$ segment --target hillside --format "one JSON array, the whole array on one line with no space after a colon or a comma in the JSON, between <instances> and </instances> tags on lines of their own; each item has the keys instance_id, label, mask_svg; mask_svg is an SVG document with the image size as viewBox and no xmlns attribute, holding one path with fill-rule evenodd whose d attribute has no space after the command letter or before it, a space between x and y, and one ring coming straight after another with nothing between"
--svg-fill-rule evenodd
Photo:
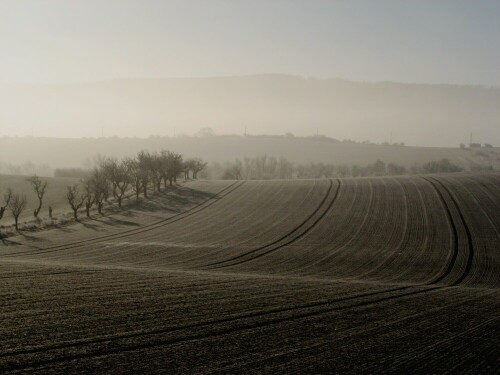
<instances>
[{"instance_id":1,"label":"hillside","mask_svg":"<svg viewBox=\"0 0 500 375\"><path fill-rule=\"evenodd\" d=\"M500 174L455 174L412 177L277 181L194 181L149 203L115 215L112 222L100 221L9 238L0 247L0 268L3 272L1 315L3 340L0 345L0 370L13 372L108 371L119 372L274 373L296 371L303 373L348 372L383 373L496 373L498 369L500 258L497 245L500 240Z\"/></svg>"},{"instance_id":2,"label":"hillside","mask_svg":"<svg viewBox=\"0 0 500 375\"><path fill-rule=\"evenodd\" d=\"M318 162L349 165L368 165L379 159L387 163L396 163L409 167L415 163L421 164L445 158L467 170L476 165L491 166L495 169L500 169L500 148L467 149L435 147L388 146L341 142L329 138L270 136L246 136L228 135L226 136L180 137L120 138L76 139L41 138L12 138L6 137L0 138L0 173L13 173L2 169L2 162L17 165L30 161L38 166L42 173L52 168L89 166L89 162L97 154L116 157L133 156L141 150L157 151L167 149L178 152L187 157L201 157L207 161L221 163L239 158L261 156L265 154L269 156L284 157L295 163L302 164L310 162ZM28 165L28 169L36 169L36 166Z\"/></svg>"},{"instance_id":3,"label":"hillside","mask_svg":"<svg viewBox=\"0 0 500 375\"><path fill-rule=\"evenodd\" d=\"M472 131L476 142L500 144L499 124L500 112L500 87L491 87L380 82L371 83L346 81L338 79L320 79L281 75L244 76L200 78L130 79L72 84L0 84L0 128L3 135L28 135L62 137L134 136L192 134L204 127L210 127L220 134L243 134L245 127L250 134L284 134L288 132L308 137L318 132L337 139L369 140L378 143L390 140L392 132L394 142L403 142L409 145L457 147L460 142L468 143Z\"/></svg>"},{"instance_id":4,"label":"hillside","mask_svg":"<svg viewBox=\"0 0 500 375\"><path fill-rule=\"evenodd\" d=\"M48 218L48 207L52 205L54 217L70 211L70 208L66 199L66 187L76 183L80 180L73 178L65 178L41 177L42 181L46 181L48 185L44 199L42 209L40 213L40 218ZM33 211L38 205L38 199L30 183L22 176L0 175L0 200L0 204L3 205L3 195L10 186L15 193L24 194L27 198L27 206L20 218L20 223L29 220L33 220ZM0 225L7 225L11 224L15 221L8 210L0 222Z\"/></svg>"}]
</instances>

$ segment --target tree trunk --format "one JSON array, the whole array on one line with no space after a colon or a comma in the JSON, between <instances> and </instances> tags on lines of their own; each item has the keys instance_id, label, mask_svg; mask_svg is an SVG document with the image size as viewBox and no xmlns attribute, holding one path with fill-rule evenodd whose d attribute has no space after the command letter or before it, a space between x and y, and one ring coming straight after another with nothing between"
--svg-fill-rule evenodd
<instances>
[{"instance_id":1,"label":"tree trunk","mask_svg":"<svg viewBox=\"0 0 500 375\"><path fill-rule=\"evenodd\" d=\"M16 216L15 219L15 228L17 232L18 230L18 216Z\"/></svg>"},{"instance_id":2,"label":"tree trunk","mask_svg":"<svg viewBox=\"0 0 500 375\"><path fill-rule=\"evenodd\" d=\"M74 213L74 219L77 220L78 218L77 209L73 209Z\"/></svg>"},{"instance_id":3,"label":"tree trunk","mask_svg":"<svg viewBox=\"0 0 500 375\"><path fill-rule=\"evenodd\" d=\"M120 195L117 196L118 203L118 207L121 208L122 206L122 196Z\"/></svg>"},{"instance_id":4,"label":"tree trunk","mask_svg":"<svg viewBox=\"0 0 500 375\"><path fill-rule=\"evenodd\" d=\"M86 216L89 217L90 217L90 205L88 204L86 204Z\"/></svg>"},{"instance_id":5,"label":"tree trunk","mask_svg":"<svg viewBox=\"0 0 500 375\"><path fill-rule=\"evenodd\" d=\"M35 219L38 219L38 216L42 206L42 201L43 200L39 199L39 204L37 208L35 209L34 213Z\"/></svg>"},{"instance_id":6,"label":"tree trunk","mask_svg":"<svg viewBox=\"0 0 500 375\"><path fill-rule=\"evenodd\" d=\"M98 213L102 215L102 202L98 202Z\"/></svg>"},{"instance_id":7,"label":"tree trunk","mask_svg":"<svg viewBox=\"0 0 500 375\"><path fill-rule=\"evenodd\" d=\"M169 179L169 185L172 186L173 179L171 176Z\"/></svg>"}]
</instances>

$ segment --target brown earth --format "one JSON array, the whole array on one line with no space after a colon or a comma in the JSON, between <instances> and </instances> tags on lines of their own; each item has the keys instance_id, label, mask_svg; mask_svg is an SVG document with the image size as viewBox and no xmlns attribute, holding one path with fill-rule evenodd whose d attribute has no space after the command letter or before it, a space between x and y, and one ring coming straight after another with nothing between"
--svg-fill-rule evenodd
<instances>
[{"instance_id":1,"label":"brown earth","mask_svg":"<svg viewBox=\"0 0 500 375\"><path fill-rule=\"evenodd\" d=\"M0 371L30 373L92 372L237 373L495 373L499 372L500 241L500 174L468 174L412 177L281 181L229 181L191 182L119 213L65 227L7 238L0 247L1 313Z\"/></svg>"}]
</instances>

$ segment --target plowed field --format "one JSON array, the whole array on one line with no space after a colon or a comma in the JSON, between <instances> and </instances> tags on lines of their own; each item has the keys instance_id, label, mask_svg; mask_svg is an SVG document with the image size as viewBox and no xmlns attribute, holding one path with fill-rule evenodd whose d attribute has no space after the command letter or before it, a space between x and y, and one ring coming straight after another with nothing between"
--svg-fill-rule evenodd
<instances>
[{"instance_id":1,"label":"plowed field","mask_svg":"<svg viewBox=\"0 0 500 375\"><path fill-rule=\"evenodd\" d=\"M122 213L61 228L6 239L0 247L0 372L21 373L136 373L140 372L189 373L465 373L496 373L500 372L500 174L455 174L415 177L324 180L193 182Z\"/></svg>"}]
</instances>

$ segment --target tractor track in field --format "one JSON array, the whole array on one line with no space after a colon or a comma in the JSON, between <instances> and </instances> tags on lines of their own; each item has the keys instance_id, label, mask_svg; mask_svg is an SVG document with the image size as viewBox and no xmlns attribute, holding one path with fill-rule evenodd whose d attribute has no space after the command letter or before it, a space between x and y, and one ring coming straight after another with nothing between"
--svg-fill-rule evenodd
<instances>
[{"instance_id":1,"label":"tractor track in field","mask_svg":"<svg viewBox=\"0 0 500 375\"><path fill-rule=\"evenodd\" d=\"M96 358L121 353L144 350L186 342L212 338L289 322L345 310L367 307L388 301L392 301L411 296L443 290L462 284L471 271L474 254L472 235L457 201L448 188L440 181L431 177L421 177L432 186L439 198L446 214L453 238L452 253L445 268L428 283L401 286L366 292L329 300L319 301L281 308L276 308L196 322L177 326L147 331L143 331L104 336L0 353L0 371L21 371L47 365L64 363L69 361ZM276 241L227 260L207 265L221 265L213 269L232 266L250 261L278 250L298 240L315 227L331 209L341 189L341 183L339 179L336 192L324 212L321 211L333 191L333 181L330 179L330 186L319 206L299 225ZM457 215L453 216L450 206L450 201L456 210L467 235L467 257L464 269L455 280L445 285L437 285L447 278L453 271L460 255L459 236ZM46 352L54 357L33 359L24 362L17 356L42 354ZM227 265L224 264L265 249L255 257ZM140 342L121 343L118 340L136 339ZM311 225L306 225L319 211L321 213ZM161 335L180 333L177 337L161 337ZM133 229L133 233L124 236L142 232ZM294 315L278 316L285 313L291 313ZM223 189L224 191L232 187L235 183ZM232 327L223 325L227 323L233 323ZM91 347L100 344L105 347ZM241 184L227 193L236 190ZM184 213L199 207L198 205ZM70 353L57 352L66 350ZM448 203L444 195L449 197ZM92 240L99 242L100 238ZM345 306L342 302L349 302ZM195 329L202 329L201 333ZM83 350L78 352L78 347ZM279 245L283 241L287 242Z\"/></svg>"},{"instance_id":2,"label":"tractor track in field","mask_svg":"<svg viewBox=\"0 0 500 375\"><path fill-rule=\"evenodd\" d=\"M187 210L153 223L141 227L99 237L51 247L44 248L40 248L34 251L28 251L6 254L2 256L6 257L10 257L51 253L71 249L116 239L125 238L129 236L146 232L163 227L178 221L202 211L219 201L221 198L225 197L243 185L246 181L235 181L235 182L224 188L213 196L205 200L199 204Z\"/></svg>"},{"instance_id":3,"label":"tractor track in field","mask_svg":"<svg viewBox=\"0 0 500 375\"><path fill-rule=\"evenodd\" d=\"M465 268L462 273L450 286L460 285L469 274L472 267L474 253L472 235L457 201L448 188L440 181L434 178L427 178L423 178L432 185L439 197L447 214L449 224L452 229L453 237L453 253L447 268L445 272L431 282L431 284L435 284L441 281L451 273L459 255L459 244L458 229L448 204L445 199L443 194L439 189L436 184L442 187L452 202L459 216L466 233L468 253Z\"/></svg>"},{"instance_id":4,"label":"tractor track in field","mask_svg":"<svg viewBox=\"0 0 500 375\"><path fill-rule=\"evenodd\" d=\"M484 295L477 297L469 298L443 306L434 307L394 320L387 322L382 325L355 331L351 334L346 329L347 335L335 340L336 345L342 345L343 342L350 339L354 336L362 338L368 338L375 333L377 334L386 333L394 330L394 326L411 321L428 314L442 310L449 307L453 307L484 297ZM234 361L229 361L229 366L226 362L225 366L217 370L226 371L235 367L242 367L246 365L251 365L255 366L256 363L266 363L269 359L274 360L279 357L283 357L288 355L292 352L302 351L304 350L308 351L316 347L323 346L323 342L315 343L302 345L299 349L295 348L290 351L283 351L283 348L280 348L269 357L262 358L257 360L253 359L250 361L238 361L235 366ZM473 332L475 327L466 330L467 333ZM490 291L487 295L495 294L495 291ZM495 319L490 319L487 321L492 321ZM213 373L212 371L207 373Z\"/></svg>"},{"instance_id":5,"label":"tractor track in field","mask_svg":"<svg viewBox=\"0 0 500 375\"><path fill-rule=\"evenodd\" d=\"M204 265L204 267L208 267L208 269L216 269L234 266L248 262L269 254L278 250L295 242L304 236L318 224L326 215L328 213L335 202L341 189L342 183L340 179L337 179L337 187L332 199L325 209L315 221L314 221L301 232L294 236L298 232L306 226L306 225L324 206L332 192L333 188L333 180L329 179L329 187L324 197L314 211L303 221L297 226L287 233L276 240L268 244L259 247L225 260ZM267 249L269 249L248 259L241 259L247 256ZM273 248L276 245L290 237L292 237L290 240Z\"/></svg>"},{"instance_id":6,"label":"tractor track in field","mask_svg":"<svg viewBox=\"0 0 500 375\"><path fill-rule=\"evenodd\" d=\"M180 326L143 332L136 332L91 339L73 342L42 346L37 348L0 353L0 362L6 362L7 358L12 357L12 363L0 364L0 370L7 371L22 370L47 365L82 359L100 357L120 353L147 349L190 341L210 338L264 327L273 325L345 310L370 306L379 303L428 292L443 289L443 287L436 287L419 290L414 290L408 293L385 296L375 299L334 307L328 305L389 293L411 288L413 286L406 286L377 291L357 294L352 296L282 308L277 308L268 310L193 323ZM275 314L287 313L288 312L298 312L290 316L271 318L264 320L244 322L234 327L213 328L207 332L187 333L178 337L159 339L155 341L121 345L115 341L120 340L149 338L165 334L173 333L185 330L209 327L220 324L225 324L244 319L260 318ZM54 350L74 349L96 344L109 344L111 348L97 349L91 351L52 358L20 363L14 358L17 356L44 353ZM315 307L315 311L306 311Z\"/></svg>"}]
</instances>

